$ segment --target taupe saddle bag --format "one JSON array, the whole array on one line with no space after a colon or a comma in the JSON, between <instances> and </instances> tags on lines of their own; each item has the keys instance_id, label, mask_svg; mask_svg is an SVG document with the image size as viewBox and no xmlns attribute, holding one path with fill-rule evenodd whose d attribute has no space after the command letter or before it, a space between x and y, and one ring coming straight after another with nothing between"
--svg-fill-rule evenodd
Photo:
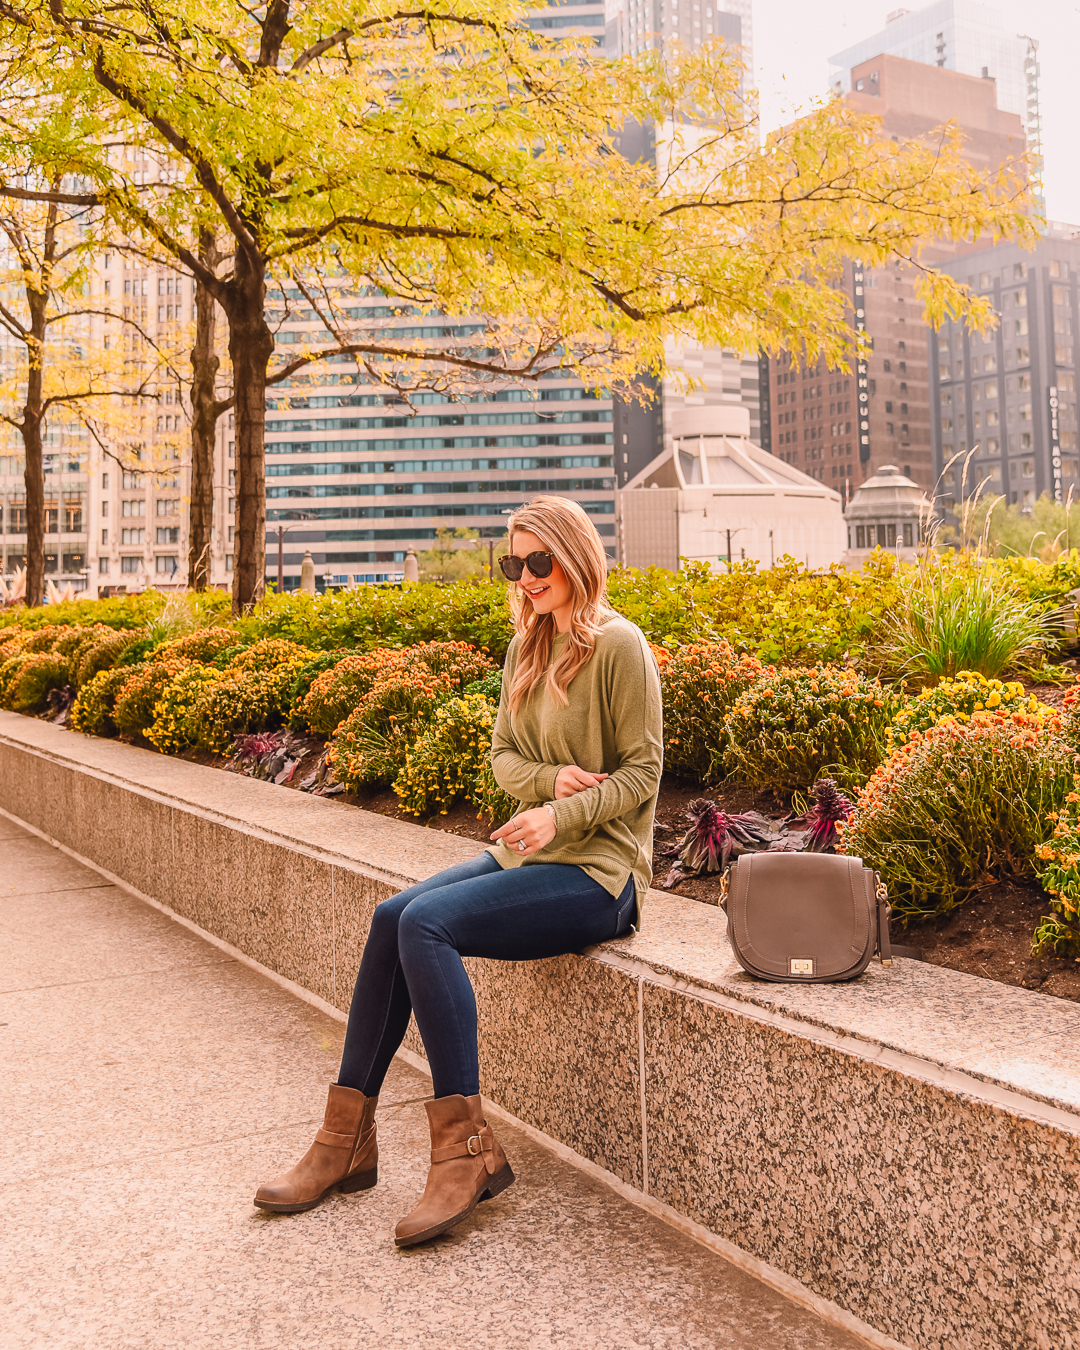
<instances>
[{"instance_id":1,"label":"taupe saddle bag","mask_svg":"<svg viewBox=\"0 0 1080 1350\"><path fill-rule=\"evenodd\" d=\"M748 973L761 979L780 982L834 982L852 980L863 973L876 953L884 966L892 966L887 891L874 871L864 866L860 858L825 854L764 852L744 854L731 864L722 881L722 906L727 914L729 942L737 960Z\"/></svg>"}]
</instances>

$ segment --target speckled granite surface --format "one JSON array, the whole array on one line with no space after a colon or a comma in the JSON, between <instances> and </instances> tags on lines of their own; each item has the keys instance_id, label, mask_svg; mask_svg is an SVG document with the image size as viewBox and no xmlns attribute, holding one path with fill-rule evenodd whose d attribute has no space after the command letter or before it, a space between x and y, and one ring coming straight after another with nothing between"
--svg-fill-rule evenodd
<instances>
[{"instance_id":1,"label":"speckled granite surface","mask_svg":"<svg viewBox=\"0 0 1080 1350\"><path fill-rule=\"evenodd\" d=\"M869 1047L885 1047L1064 1108L1080 1113L1080 1005L924 963L900 959L889 969L873 963L861 979L850 984L794 985L772 984L752 979L737 964L726 941L726 918L720 909L654 891L650 893L641 933L594 949L641 965L649 970L789 1018L863 1040Z\"/></svg>"},{"instance_id":2,"label":"speckled granite surface","mask_svg":"<svg viewBox=\"0 0 1080 1350\"><path fill-rule=\"evenodd\" d=\"M791 986L756 983L742 973L729 954L721 911L653 892L641 934L574 957L529 964L470 963L480 1010L482 1080L485 1093L523 1119L888 1335L920 1350L1080 1350L1080 1007L912 961L872 969L852 985ZM399 886L476 853L474 843L151 754L0 713L0 806L343 1010L347 1005L372 907Z\"/></svg>"}]
</instances>

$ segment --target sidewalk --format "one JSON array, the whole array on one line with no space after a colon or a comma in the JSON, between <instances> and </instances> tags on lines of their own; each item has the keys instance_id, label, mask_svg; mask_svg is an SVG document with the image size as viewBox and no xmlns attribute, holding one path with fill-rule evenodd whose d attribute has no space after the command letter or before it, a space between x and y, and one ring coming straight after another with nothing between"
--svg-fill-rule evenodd
<instances>
[{"instance_id":1,"label":"sidewalk","mask_svg":"<svg viewBox=\"0 0 1080 1350\"><path fill-rule=\"evenodd\" d=\"M856 1350L864 1342L829 1326L510 1129L498 1127L519 1182L448 1235L426 1246L399 1253L392 1242L393 1224L416 1202L426 1170L427 1132L422 1105L381 1112L380 1182L374 1192L332 1199L304 1216L267 1216L250 1205L256 1184L288 1167L310 1144L337 1061L344 1027L42 841L0 817L0 1111L5 1201L0 1240L0 1341L7 1350L270 1350L412 1349L527 1350L641 1347L677 1350ZM430 1086L420 1074L397 1062L384 1089L383 1102L420 1097Z\"/></svg>"}]
</instances>

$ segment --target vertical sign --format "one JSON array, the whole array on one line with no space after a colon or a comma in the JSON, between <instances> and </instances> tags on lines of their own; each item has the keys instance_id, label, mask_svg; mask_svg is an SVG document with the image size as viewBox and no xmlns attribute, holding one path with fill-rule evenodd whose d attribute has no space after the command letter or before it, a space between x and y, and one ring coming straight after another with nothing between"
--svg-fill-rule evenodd
<instances>
[{"instance_id":1,"label":"vertical sign","mask_svg":"<svg viewBox=\"0 0 1080 1350\"><path fill-rule=\"evenodd\" d=\"M1062 484L1062 467L1060 441L1058 388L1052 384L1048 389L1048 396L1050 447L1054 500L1059 503L1063 501Z\"/></svg>"},{"instance_id":2,"label":"vertical sign","mask_svg":"<svg viewBox=\"0 0 1080 1350\"><path fill-rule=\"evenodd\" d=\"M856 364L859 450L859 462L866 463L870 460L868 364L861 352ZM857 334L864 334L866 329L864 296L865 284L865 274L862 262L855 260L853 264L853 295L854 323Z\"/></svg>"}]
</instances>

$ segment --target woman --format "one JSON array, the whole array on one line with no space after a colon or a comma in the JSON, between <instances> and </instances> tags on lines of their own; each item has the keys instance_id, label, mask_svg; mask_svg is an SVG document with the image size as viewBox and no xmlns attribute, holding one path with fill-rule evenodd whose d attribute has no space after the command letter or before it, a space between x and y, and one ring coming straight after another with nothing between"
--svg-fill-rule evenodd
<instances>
[{"instance_id":1,"label":"woman","mask_svg":"<svg viewBox=\"0 0 1080 1350\"><path fill-rule=\"evenodd\" d=\"M418 1207L396 1226L399 1247L423 1242L445 1231L515 1180L509 1162L484 1118L480 1104L476 1001L461 957L532 960L573 952L626 933L637 923L641 899L651 880L651 832L662 766L661 701L656 663L641 632L606 604L606 557L598 533L579 504L552 496L537 498L509 517L510 553L500 564L510 582L515 632L507 657L490 761L498 783L520 803L514 818L491 834L493 845L477 857L411 887L377 906L357 977L338 1082L330 1087L324 1123L308 1153L290 1172L258 1190L255 1205L277 1213L310 1210L335 1189L352 1192L372 1187L377 1177L376 1105L382 1082L414 1011L432 1072L434 1100L427 1102L432 1149L427 1186Z\"/></svg>"}]
</instances>

